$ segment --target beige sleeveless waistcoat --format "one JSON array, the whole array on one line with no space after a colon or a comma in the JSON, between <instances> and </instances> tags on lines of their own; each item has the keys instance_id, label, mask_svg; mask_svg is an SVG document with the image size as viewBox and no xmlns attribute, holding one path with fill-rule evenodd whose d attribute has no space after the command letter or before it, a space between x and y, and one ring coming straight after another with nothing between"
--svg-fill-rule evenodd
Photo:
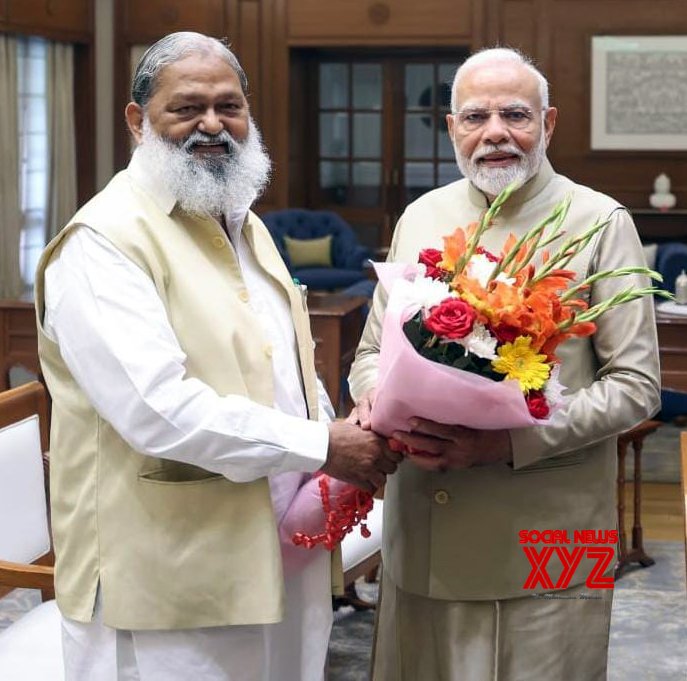
<instances>
[{"instance_id":1,"label":"beige sleeveless waistcoat","mask_svg":"<svg viewBox=\"0 0 687 681\"><path fill-rule=\"evenodd\" d=\"M44 273L47 265L69 237L75 225L85 224L103 235L151 278L166 308L172 326L187 357L187 376L202 380L221 395L240 394L264 405L273 406L273 383L269 344L261 335L234 252L213 220L188 216L175 207L168 215L124 171L78 212L71 222L48 246L40 262L35 283L41 364L53 401L51 444L52 523L56 556L56 591L58 604L64 615L79 621L91 620L98 584L101 590L104 624L123 629L169 629L277 622L282 618L283 586L280 552L267 478L239 484L199 467L138 454L98 415L63 363L58 346L41 329L44 311ZM290 302L310 419L317 417L317 391L312 341L307 310L263 223L250 213L243 231L260 267L283 288Z\"/></svg>"}]
</instances>

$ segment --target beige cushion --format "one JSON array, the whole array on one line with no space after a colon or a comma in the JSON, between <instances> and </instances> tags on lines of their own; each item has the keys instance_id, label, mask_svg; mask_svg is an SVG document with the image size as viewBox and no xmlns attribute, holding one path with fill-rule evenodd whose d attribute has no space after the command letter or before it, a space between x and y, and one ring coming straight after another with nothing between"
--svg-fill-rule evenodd
<instances>
[{"instance_id":1,"label":"beige cushion","mask_svg":"<svg viewBox=\"0 0 687 681\"><path fill-rule=\"evenodd\" d=\"M328 235L324 237L311 239L295 239L284 235L284 241L289 258L292 267L332 267L331 251L332 245L332 235Z\"/></svg>"}]
</instances>

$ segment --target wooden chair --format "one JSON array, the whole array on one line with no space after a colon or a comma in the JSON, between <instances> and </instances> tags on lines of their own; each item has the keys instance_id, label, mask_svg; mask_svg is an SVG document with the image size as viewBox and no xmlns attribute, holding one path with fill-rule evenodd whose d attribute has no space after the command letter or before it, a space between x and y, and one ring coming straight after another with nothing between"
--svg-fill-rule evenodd
<instances>
[{"instance_id":1,"label":"wooden chair","mask_svg":"<svg viewBox=\"0 0 687 681\"><path fill-rule=\"evenodd\" d=\"M21 681L62 681L64 677L61 640L61 618L54 600L52 554L49 526L46 463L45 453L48 447L47 404L45 390L40 383L35 382L0 393L0 589L21 587L42 590L43 603L0 632L0 678Z\"/></svg>"},{"instance_id":2,"label":"wooden chair","mask_svg":"<svg viewBox=\"0 0 687 681\"><path fill-rule=\"evenodd\" d=\"M685 560L686 574L687 572L687 431L683 431L681 434L681 483L683 499L684 524L685 528Z\"/></svg>"}]
</instances>

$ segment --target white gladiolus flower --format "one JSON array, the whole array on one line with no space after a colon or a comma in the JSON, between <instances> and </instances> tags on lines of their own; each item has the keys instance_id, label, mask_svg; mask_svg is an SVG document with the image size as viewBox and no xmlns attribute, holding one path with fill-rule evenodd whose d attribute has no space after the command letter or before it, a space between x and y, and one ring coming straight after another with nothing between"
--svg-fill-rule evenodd
<instances>
[{"instance_id":1,"label":"white gladiolus flower","mask_svg":"<svg viewBox=\"0 0 687 681\"><path fill-rule=\"evenodd\" d=\"M477 280L480 285L485 288L496 265L485 254L474 254L470 259L467 265L466 273L469 278ZM496 276L496 281L502 282L510 285L514 285L515 279L507 277L503 272Z\"/></svg>"}]
</instances>

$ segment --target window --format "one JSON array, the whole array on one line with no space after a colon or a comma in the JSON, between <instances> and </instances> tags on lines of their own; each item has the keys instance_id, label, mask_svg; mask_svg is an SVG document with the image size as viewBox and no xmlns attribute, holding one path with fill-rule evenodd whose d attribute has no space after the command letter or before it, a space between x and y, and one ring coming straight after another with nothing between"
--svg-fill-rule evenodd
<instances>
[{"instance_id":1,"label":"window","mask_svg":"<svg viewBox=\"0 0 687 681\"><path fill-rule=\"evenodd\" d=\"M22 225L20 243L20 266L23 280L27 286L33 286L35 269L45 243L48 196L48 173L49 163L47 109L47 40L33 37L20 37L18 41L17 66L19 150L19 184Z\"/></svg>"}]
</instances>

